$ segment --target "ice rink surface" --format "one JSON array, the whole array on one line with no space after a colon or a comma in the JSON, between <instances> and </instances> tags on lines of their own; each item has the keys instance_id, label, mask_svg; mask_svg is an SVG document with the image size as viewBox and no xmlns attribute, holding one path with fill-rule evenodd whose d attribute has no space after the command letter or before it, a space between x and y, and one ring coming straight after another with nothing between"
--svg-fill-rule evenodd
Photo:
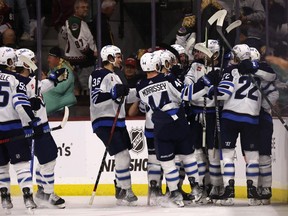
<instances>
[{"instance_id":1,"label":"ice rink surface","mask_svg":"<svg viewBox=\"0 0 288 216\"><path fill-rule=\"evenodd\" d=\"M288 204L273 203L267 206L247 206L247 200L236 199L234 206L226 207L218 205L198 205L194 204L188 205L182 208L165 208L156 206L152 207L146 205L147 199L146 197L139 197L138 204L137 206L117 206L114 197L100 196L96 196L92 206L88 205L90 198L89 196L69 196L63 197L66 201L66 209L57 209L49 207L40 206L34 211L34 215L49 216L62 216L60 215L76 216L148 216L220 216L288 216ZM23 199L20 197L12 197L13 201L14 207L11 211L11 215L18 215L16 216L28 215L28 213L24 206ZM5 215L4 209L0 209L0 215Z\"/></svg>"}]
</instances>

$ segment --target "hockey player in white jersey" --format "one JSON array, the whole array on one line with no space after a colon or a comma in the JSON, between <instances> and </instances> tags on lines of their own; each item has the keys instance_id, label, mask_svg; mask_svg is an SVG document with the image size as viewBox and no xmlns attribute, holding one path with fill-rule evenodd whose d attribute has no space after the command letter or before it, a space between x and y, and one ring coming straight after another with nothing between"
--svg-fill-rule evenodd
<instances>
[{"instance_id":1,"label":"hockey player in white jersey","mask_svg":"<svg viewBox=\"0 0 288 216\"><path fill-rule=\"evenodd\" d=\"M272 184L272 168L271 149L273 129L273 124L271 112L271 107L264 97L262 100L262 105L260 113L259 124L260 131L261 137L260 135L259 154L259 175L258 190L261 196L261 202L265 205L270 204L270 199L272 196L272 192L271 188ZM274 81L269 81L261 80L261 86L262 92L266 95L267 99L271 102L272 105L275 105L279 97L279 93L275 86ZM259 65L259 68L256 74L260 71L269 73L272 75L276 73L273 70L266 62L260 61L261 57L257 49L253 47L250 47L251 55L251 61L257 61Z\"/></svg>"},{"instance_id":2,"label":"hockey player in white jersey","mask_svg":"<svg viewBox=\"0 0 288 216\"><path fill-rule=\"evenodd\" d=\"M114 71L115 59L117 55L122 55L121 51L118 47L111 45L106 45L101 50L101 56L104 67L96 69L89 78L90 96L90 114L93 131L103 142L109 154L115 158L115 166L116 186L122 190L117 195L116 193L117 204L121 205L126 204L133 205L138 199L133 192L131 186L131 177L129 169L131 157L130 156L129 151L132 147L128 132L126 128L125 117L126 116L125 107L120 105L124 102L132 103L137 101L136 95L136 91L132 89L129 92L129 87L121 82L120 78ZM119 115L116 121L116 126L110 143L107 143L109 139L114 120L119 106L121 106Z\"/></svg>"},{"instance_id":3,"label":"hockey player in white jersey","mask_svg":"<svg viewBox=\"0 0 288 216\"><path fill-rule=\"evenodd\" d=\"M157 158L160 162L170 192L169 201L181 207L184 206L183 198L178 188L179 178L179 173L174 160L176 154L178 154L184 165L187 176L194 179L192 187L193 189L192 193L197 197L201 196L201 192L198 183L198 171L196 161L192 154L194 150L188 135L190 131L183 109L181 105L181 100L180 96L183 85L180 81L175 79L174 76L159 73L160 67L160 60L159 56L152 53L146 53L140 58L141 69L147 73L147 78L140 81L136 86L137 94L143 104L152 110L152 120L154 124L154 142Z\"/></svg>"},{"instance_id":4,"label":"hockey player in white jersey","mask_svg":"<svg viewBox=\"0 0 288 216\"><path fill-rule=\"evenodd\" d=\"M17 59L15 63L16 74L17 73L24 77L23 81L26 85L27 93L31 106L35 113L35 116L39 118L40 120L39 124L36 129L37 135L33 137L34 141L34 151L39 163L37 164L36 171L36 179L38 190L35 197L42 201L48 201L50 204L59 208L65 208L65 200L60 197L54 193L54 182L55 180L54 171L56 163L57 153L57 146L49 130L50 130L47 115L45 104L41 96L45 91L48 91L59 83L63 81L67 78L64 70L51 72L48 78L38 82L39 89L38 95L35 95L35 91L36 81L35 76L31 77L31 71L30 67L20 60L19 56L24 56L35 63L35 56L34 52L25 48L16 50Z\"/></svg>"},{"instance_id":5,"label":"hockey player in white jersey","mask_svg":"<svg viewBox=\"0 0 288 216\"><path fill-rule=\"evenodd\" d=\"M0 53L1 57L0 64L0 83L1 89L0 114L1 118L0 133L1 138L8 138L20 136L24 133L27 138L31 137L33 133L33 129L37 126L39 119L34 117L27 95L25 84L21 81L21 77L11 71L14 67L15 57L14 49L7 47L0 47ZM33 192L33 185L29 162L31 157L28 139L21 139L23 140L12 141L4 144L0 144L0 183L1 203L3 208L8 212L13 206L10 194L10 186L9 163L12 164L16 173L20 188L23 193L24 203L27 209L30 210L37 207L33 200L32 190Z\"/></svg>"},{"instance_id":6,"label":"hockey player in white jersey","mask_svg":"<svg viewBox=\"0 0 288 216\"><path fill-rule=\"evenodd\" d=\"M207 89L212 85L217 85L217 79L220 75L219 66L218 68L219 62L220 47L217 40L208 39L207 46L208 50L214 55L210 58L200 51L196 50L194 51L195 59L185 77L185 81L186 87L183 89L182 100L189 102L186 108L187 112L187 117L189 121L191 129L194 132L191 134L194 147L195 145L195 150L194 154L196 155L199 174L199 182L206 193L206 185L211 184L212 188L210 196L211 199L215 199L223 187L223 181L220 166L220 157L218 147L218 143L216 142L218 134L215 133L216 123L216 113L214 98L209 99L206 95ZM199 202L204 204L208 202L205 198L209 195L205 193L206 197L204 196ZM207 166L209 166L209 176L206 172ZM206 47L205 42L200 44ZM207 159L207 155L209 159L209 165ZM205 182L203 180L206 175ZM206 178L210 178L210 181ZM213 62L213 68L212 65L212 60Z\"/></svg>"},{"instance_id":7,"label":"hockey player in white jersey","mask_svg":"<svg viewBox=\"0 0 288 216\"><path fill-rule=\"evenodd\" d=\"M250 49L246 44L240 44L233 47L234 61L236 64L224 69L222 81L221 80L217 89L218 94L217 98L220 100L224 100L224 104L221 117L221 143L223 155L223 176L225 191L220 197L222 205L233 205L235 196L234 192L235 164L234 165L236 141L239 134L240 134L241 149L245 156L246 168L247 189L248 205L259 205L259 199L261 198L257 191L259 172L259 132L258 128L260 111L262 99L260 92L251 80L250 75L253 76L253 68L247 68L246 65L251 65L250 58L251 54ZM254 79L260 83L260 79L255 76ZM213 92L212 88L210 92Z\"/></svg>"}]
</instances>

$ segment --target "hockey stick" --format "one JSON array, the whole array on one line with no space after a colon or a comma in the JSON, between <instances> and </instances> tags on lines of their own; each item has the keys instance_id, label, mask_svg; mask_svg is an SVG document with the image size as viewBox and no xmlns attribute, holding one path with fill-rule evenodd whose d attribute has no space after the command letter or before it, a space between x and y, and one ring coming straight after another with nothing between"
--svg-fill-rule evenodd
<instances>
[{"instance_id":1,"label":"hockey stick","mask_svg":"<svg viewBox=\"0 0 288 216\"><path fill-rule=\"evenodd\" d=\"M97 176L94 186L93 190L89 203L89 205L92 205L93 203L96 192L99 182L101 175L102 174L105 163L106 158L108 151L107 153L107 148L110 144L112 140L116 125L121 109L125 97L123 96L122 96L116 112L116 114L114 118L113 124L111 129L110 134L105 150L104 155L103 155L101 163Z\"/></svg>"},{"instance_id":2,"label":"hockey stick","mask_svg":"<svg viewBox=\"0 0 288 216\"><path fill-rule=\"evenodd\" d=\"M217 21L223 17L223 22L225 17L227 13L227 11L225 10L219 10L210 17L207 22L205 28L205 45L208 50L208 32L211 26ZM203 114L202 129L202 147L206 148L206 112L207 108L206 103L207 105L207 100L205 96L204 99ZM205 56L205 68L207 72L207 59ZM212 60L213 62L213 59Z\"/></svg>"},{"instance_id":3,"label":"hockey stick","mask_svg":"<svg viewBox=\"0 0 288 216\"><path fill-rule=\"evenodd\" d=\"M68 120L69 116L69 108L66 106L65 106L63 119L62 120L60 124L61 125L59 125L48 130L43 132L44 133L49 133L49 132L58 130L64 128ZM25 134L14 137L4 139L0 140L0 144L9 143L7 142L12 142L23 139L27 138L31 138L32 136L32 138L38 135L39 134L34 133L31 137L25 137Z\"/></svg>"},{"instance_id":4,"label":"hockey stick","mask_svg":"<svg viewBox=\"0 0 288 216\"><path fill-rule=\"evenodd\" d=\"M280 121L287 131L288 131L288 126L287 124L279 113L274 108L273 110L273 105L261 88L257 83L256 81L250 73L249 76L251 79L253 83L260 92L262 96L266 101L269 105L271 109ZM216 28L216 29L220 36L223 41L227 46L233 53L236 57L237 55L238 54L234 52L232 47L224 35L222 31L222 27L217 25Z\"/></svg>"}]
</instances>

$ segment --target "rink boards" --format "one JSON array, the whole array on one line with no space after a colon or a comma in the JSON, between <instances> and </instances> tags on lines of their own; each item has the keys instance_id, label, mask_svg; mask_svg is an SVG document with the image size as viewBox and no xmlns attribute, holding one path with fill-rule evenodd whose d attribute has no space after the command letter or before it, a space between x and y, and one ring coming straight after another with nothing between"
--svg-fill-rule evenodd
<instances>
[{"instance_id":1,"label":"rink boards","mask_svg":"<svg viewBox=\"0 0 288 216\"><path fill-rule=\"evenodd\" d=\"M52 132L58 146L58 155L56 169L55 190L60 195L90 195L92 191L105 149L101 141L93 134L90 121L68 121L64 129ZM288 133L278 119L274 119L274 130L272 146L273 174L273 201L288 202L288 146ZM127 120L126 124L133 144L133 148L130 152L132 157L130 168L132 177L133 189L137 195L147 195L147 148L144 136L144 120ZM107 156L104 171L102 174L97 192L98 195L114 195L114 190L113 182L114 176L114 162L113 157ZM245 198L246 194L245 163L241 153L239 139L237 146L237 160L235 161L236 173L235 177L236 189L236 197ZM20 192L16 179L15 173L11 169L12 194L19 194ZM189 193L189 188L187 180L184 183L184 189ZM57 126L60 122L51 122L50 126Z\"/></svg>"}]
</instances>

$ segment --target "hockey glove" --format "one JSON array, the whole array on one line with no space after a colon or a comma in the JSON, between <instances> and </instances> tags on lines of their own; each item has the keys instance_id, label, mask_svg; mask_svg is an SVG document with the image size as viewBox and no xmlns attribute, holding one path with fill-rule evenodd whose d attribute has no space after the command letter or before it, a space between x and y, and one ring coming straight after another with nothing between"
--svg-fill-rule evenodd
<instances>
[{"instance_id":1,"label":"hockey glove","mask_svg":"<svg viewBox=\"0 0 288 216\"><path fill-rule=\"evenodd\" d=\"M41 108L42 100L38 97L32 97L34 98L30 98L29 101L31 105L31 109L34 111L36 111L40 109Z\"/></svg>"},{"instance_id":2,"label":"hockey glove","mask_svg":"<svg viewBox=\"0 0 288 216\"><path fill-rule=\"evenodd\" d=\"M117 84L111 89L110 93L113 100L115 100L120 97L123 96L127 96L129 93L129 87L127 85L121 84Z\"/></svg>"},{"instance_id":3,"label":"hockey glove","mask_svg":"<svg viewBox=\"0 0 288 216\"><path fill-rule=\"evenodd\" d=\"M248 74L252 74L256 73L257 69L258 71L259 65L257 61L253 61L246 59L242 61L241 61L238 66L238 69L239 73L243 75Z\"/></svg>"},{"instance_id":4,"label":"hockey glove","mask_svg":"<svg viewBox=\"0 0 288 216\"><path fill-rule=\"evenodd\" d=\"M202 80L204 84L205 85L209 87L212 85L218 85L219 81L219 74L220 70L214 70L216 71L212 71L207 74L203 76L202 75Z\"/></svg>"},{"instance_id":5,"label":"hockey glove","mask_svg":"<svg viewBox=\"0 0 288 216\"><path fill-rule=\"evenodd\" d=\"M48 79L52 81L53 81L55 86L59 83L67 79L68 77L68 70L66 68L63 68L59 69L55 71L53 71L49 74Z\"/></svg>"},{"instance_id":6,"label":"hockey glove","mask_svg":"<svg viewBox=\"0 0 288 216\"><path fill-rule=\"evenodd\" d=\"M39 131L35 130L40 123L41 120L39 119L41 118L35 117L33 120L28 123L30 125L28 126L23 127L24 132L25 136L25 138L27 138L31 137L37 132Z\"/></svg>"}]
</instances>

